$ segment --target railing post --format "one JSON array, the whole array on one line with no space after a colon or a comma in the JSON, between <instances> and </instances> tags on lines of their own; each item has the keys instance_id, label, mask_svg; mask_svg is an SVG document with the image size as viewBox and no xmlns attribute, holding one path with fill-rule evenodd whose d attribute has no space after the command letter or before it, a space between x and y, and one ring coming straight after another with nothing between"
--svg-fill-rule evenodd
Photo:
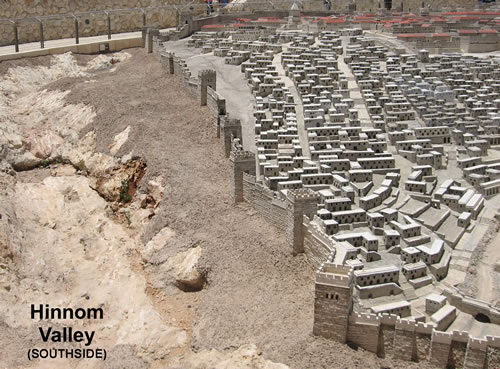
<instances>
[{"instance_id":1,"label":"railing post","mask_svg":"<svg viewBox=\"0 0 500 369\"><path fill-rule=\"evenodd\" d=\"M108 40L111 40L111 20L109 12L106 12L107 16L108 35Z\"/></svg>"},{"instance_id":2,"label":"railing post","mask_svg":"<svg viewBox=\"0 0 500 369\"><path fill-rule=\"evenodd\" d=\"M39 19L38 18L40 29L40 45L41 49L44 49L44 29L43 22Z\"/></svg>"},{"instance_id":3,"label":"railing post","mask_svg":"<svg viewBox=\"0 0 500 369\"><path fill-rule=\"evenodd\" d=\"M11 21L13 24L14 35L15 47L15 52L19 52L19 45L18 30L17 23L13 21Z\"/></svg>"},{"instance_id":4,"label":"railing post","mask_svg":"<svg viewBox=\"0 0 500 369\"><path fill-rule=\"evenodd\" d=\"M74 15L73 14L74 19L75 31L75 40L76 44L79 44L79 29L78 18Z\"/></svg>"}]
</instances>

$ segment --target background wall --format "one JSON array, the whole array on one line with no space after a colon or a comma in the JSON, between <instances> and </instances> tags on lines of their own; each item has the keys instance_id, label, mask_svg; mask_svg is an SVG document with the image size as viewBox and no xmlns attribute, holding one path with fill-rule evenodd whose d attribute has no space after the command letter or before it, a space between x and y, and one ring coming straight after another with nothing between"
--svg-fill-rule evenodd
<instances>
[{"instance_id":1,"label":"background wall","mask_svg":"<svg viewBox=\"0 0 500 369\"><path fill-rule=\"evenodd\" d=\"M189 4L191 1L166 0L34 0L0 0L0 18L6 19L11 18L24 18L31 17L105 10L161 6L172 4ZM44 36L45 40L75 37L74 26L74 18L60 18L52 20L44 20ZM115 14L111 14L112 33L136 31L143 28L143 16L140 11ZM107 34L107 17L103 14L91 15L79 18L79 33L81 37ZM161 28L174 27L176 23L176 13L174 9L169 10L150 10L146 12L146 26ZM20 43L39 41L39 22L20 22L18 26L19 39ZM14 37L13 26L8 24L0 24L0 46L14 44ZM203 0L194 0L193 4L203 4ZM202 6L196 10L200 12L206 11Z\"/></svg>"},{"instance_id":2,"label":"background wall","mask_svg":"<svg viewBox=\"0 0 500 369\"><path fill-rule=\"evenodd\" d=\"M146 7L163 6L173 4L190 4L201 5L205 4L204 0L183 1L178 0L32 0L0 0L0 19L19 18L88 12L92 11ZM68 17L43 21L44 25L44 36L45 40L75 37L74 19ZM143 17L141 11L111 14L112 33L137 31L143 28ZM107 34L107 16L102 14L80 17L79 22L79 33L81 37ZM294 0L249 0L244 5L233 8L249 11L262 10L289 10ZM146 15L148 26L159 28L175 27L176 23L176 10L149 10ZM477 5L477 1L469 0L424 0L424 6L431 5L431 9L441 11L445 10L470 9ZM18 26L19 41L22 43L39 41L40 35L39 23L35 20L20 22ZM404 11L418 12L422 4L422 0L392 0L392 11L399 11L402 3ZM356 10L363 12L376 12L379 8L384 6L386 0L356 0ZM14 44L14 33L12 24L0 24L0 46ZM310 12L325 10L323 0L299 0L303 6L303 10ZM347 12L351 0L333 1L331 11L336 12ZM195 7L195 14L203 14L206 10L204 6Z\"/></svg>"},{"instance_id":3,"label":"background wall","mask_svg":"<svg viewBox=\"0 0 500 369\"><path fill-rule=\"evenodd\" d=\"M443 11L445 7L450 10L460 8L470 9L477 6L478 2L474 0L387 0L388 4L390 1L392 11L398 12L402 5L405 12L409 11L416 12L420 9L423 2L426 7L430 5L430 9L438 11ZM356 11L375 12L379 9L379 3L381 8L384 8L385 0L335 0L331 2L331 11L338 12L346 12L349 8L351 2L356 3ZM269 1L265 0L249 0L241 7L247 10L256 9L262 10L264 7L268 9L271 2L276 10L288 10L294 0L273 0ZM316 11L325 9L324 0L298 0L304 11Z\"/></svg>"}]
</instances>

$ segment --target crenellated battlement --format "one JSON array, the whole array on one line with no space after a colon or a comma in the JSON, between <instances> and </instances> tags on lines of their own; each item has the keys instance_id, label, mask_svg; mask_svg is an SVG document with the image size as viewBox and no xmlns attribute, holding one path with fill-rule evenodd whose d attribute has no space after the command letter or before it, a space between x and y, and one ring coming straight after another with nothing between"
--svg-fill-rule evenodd
<instances>
[{"instance_id":1,"label":"crenellated battlement","mask_svg":"<svg viewBox=\"0 0 500 369\"><path fill-rule=\"evenodd\" d=\"M432 336L432 341L437 343L446 344L450 344L452 340L452 334L447 332L438 331L434 330Z\"/></svg>"},{"instance_id":2,"label":"crenellated battlement","mask_svg":"<svg viewBox=\"0 0 500 369\"><path fill-rule=\"evenodd\" d=\"M320 267L316 274L316 283L319 283L344 287L352 287L353 272L351 268L346 266L330 263L323 263Z\"/></svg>"},{"instance_id":3,"label":"crenellated battlement","mask_svg":"<svg viewBox=\"0 0 500 369\"><path fill-rule=\"evenodd\" d=\"M451 332L453 342L454 341L463 342L467 342L469 338L469 333L465 331L457 331L455 330Z\"/></svg>"},{"instance_id":4,"label":"crenellated battlement","mask_svg":"<svg viewBox=\"0 0 500 369\"><path fill-rule=\"evenodd\" d=\"M365 313L354 313L349 316L349 322L363 324L367 324L376 325L380 324L380 317L375 314Z\"/></svg>"},{"instance_id":5,"label":"crenellated battlement","mask_svg":"<svg viewBox=\"0 0 500 369\"><path fill-rule=\"evenodd\" d=\"M291 201L295 202L297 201L316 200L316 202L319 198L319 195L314 191L310 189L306 188L300 188L302 189L297 189L289 190L288 193L288 197Z\"/></svg>"},{"instance_id":6,"label":"crenellated battlement","mask_svg":"<svg viewBox=\"0 0 500 369\"><path fill-rule=\"evenodd\" d=\"M423 334L427 334L431 335L433 331L435 328L435 324L433 323L416 322L416 332L419 333Z\"/></svg>"},{"instance_id":7,"label":"crenellated battlement","mask_svg":"<svg viewBox=\"0 0 500 369\"><path fill-rule=\"evenodd\" d=\"M469 349L473 349L486 350L486 349L488 345L488 340L479 338L470 337L469 341L468 342L468 347Z\"/></svg>"},{"instance_id":8,"label":"crenellated battlement","mask_svg":"<svg viewBox=\"0 0 500 369\"><path fill-rule=\"evenodd\" d=\"M379 315L381 320L381 323L385 325L395 326L398 318L400 318L396 315L394 314L390 314L384 313Z\"/></svg>"},{"instance_id":9,"label":"crenellated battlement","mask_svg":"<svg viewBox=\"0 0 500 369\"><path fill-rule=\"evenodd\" d=\"M335 285L339 285L343 286L348 287L351 281L351 278L347 276L341 275L337 275L326 273L322 273L320 272L316 274L316 282L319 283Z\"/></svg>"},{"instance_id":10,"label":"crenellated battlement","mask_svg":"<svg viewBox=\"0 0 500 369\"><path fill-rule=\"evenodd\" d=\"M396 321L395 328L397 329L401 329L407 331L415 331L416 329L416 323L414 320L406 319L402 319L398 317L398 318Z\"/></svg>"},{"instance_id":11,"label":"crenellated battlement","mask_svg":"<svg viewBox=\"0 0 500 369\"><path fill-rule=\"evenodd\" d=\"M233 161L240 161L255 160L255 154L249 151L240 151L232 150L230 154L230 159Z\"/></svg>"},{"instance_id":12,"label":"crenellated battlement","mask_svg":"<svg viewBox=\"0 0 500 369\"><path fill-rule=\"evenodd\" d=\"M489 335L484 338L487 340L489 348L490 347L499 348L500 350L500 337L496 336L489 336Z\"/></svg>"}]
</instances>

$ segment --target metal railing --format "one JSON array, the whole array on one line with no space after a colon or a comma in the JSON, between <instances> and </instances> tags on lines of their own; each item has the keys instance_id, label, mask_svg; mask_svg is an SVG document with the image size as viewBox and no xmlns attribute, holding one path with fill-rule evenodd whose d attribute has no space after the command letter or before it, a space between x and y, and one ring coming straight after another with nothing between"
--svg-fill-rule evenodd
<instances>
[{"instance_id":1,"label":"metal railing","mask_svg":"<svg viewBox=\"0 0 500 369\"><path fill-rule=\"evenodd\" d=\"M215 0L210 6L206 3L200 3L200 0L193 0L180 4L172 4L160 6L99 10L83 12L75 12L62 14L42 15L31 17L25 17L21 18L17 17L6 19L0 17L0 25L11 25L13 30L13 43L15 47L15 51L19 53L20 37L20 29L28 24L39 24L39 35L38 39L41 49L45 49L46 33L46 23L57 20L63 20L74 19L74 29L73 33L76 45L80 43L81 32L80 25L81 20L93 17L103 17L106 19L107 37L110 41L112 37L112 15L137 14L142 14L142 28L147 28L147 15L150 13L169 11L175 12L176 17L181 13L189 10L200 16L209 16L225 12L240 12L260 10L272 10L289 8L294 0L252 0L244 4L239 4L237 0L224 5L219 1ZM297 1L301 4L302 0Z\"/></svg>"},{"instance_id":2,"label":"metal railing","mask_svg":"<svg viewBox=\"0 0 500 369\"><path fill-rule=\"evenodd\" d=\"M45 23L56 20L61 20L74 19L74 33L75 43L79 45L80 39L80 29L79 25L81 19L87 19L93 17L105 17L107 26L107 35L108 39L112 39L112 24L111 15L138 14L142 14L142 28L147 27L147 14L162 11L173 11L176 15L182 12L188 10L196 11L196 9L205 9L206 5L195 3L195 0L182 4L175 4L160 6L155 6L131 8L117 9L99 10L84 12L75 12L62 14L42 15L33 17L15 18L0 18L0 25L12 25L13 31L15 51L19 53L19 30L23 25L37 23L39 24L39 40L41 49L45 48Z\"/></svg>"}]
</instances>

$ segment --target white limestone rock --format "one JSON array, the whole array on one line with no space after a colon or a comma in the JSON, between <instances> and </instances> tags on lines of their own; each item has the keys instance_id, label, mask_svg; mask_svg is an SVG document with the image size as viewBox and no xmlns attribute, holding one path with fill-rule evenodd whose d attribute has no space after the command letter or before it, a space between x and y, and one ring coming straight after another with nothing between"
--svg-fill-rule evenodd
<instances>
[{"instance_id":1,"label":"white limestone rock","mask_svg":"<svg viewBox=\"0 0 500 369\"><path fill-rule=\"evenodd\" d=\"M189 249L189 250L179 253L170 259L164 264L164 268L174 281L174 284L183 291L197 291L202 289L205 283L205 276L197 270L197 265L202 252L201 247L199 247Z\"/></svg>"},{"instance_id":2,"label":"white limestone rock","mask_svg":"<svg viewBox=\"0 0 500 369\"><path fill-rule=\"evenodd\" d=\"M250 344L242 346L233 352L220 352L216 350L204 351L194 354L188 356L180 362L175 365L170 367L170 369L178 368L189 369L200 369L204 368L225 369L290 369L287 365L272 362L263 358L260 350L253 344Z\"/></svg>"},{"instance_id":3,"label":"white limestone rock","mask_svg":"<svg viewBox=\"0 0 500 369\"><path fill-rule=\"evenodd\" d=\"M153 264L161 264L164 260L159 259L158 254L163 248L167 247L169 241L175 236L175 232L171 229L167 227L165 227L157 233L145 246L141 251L142 259L146 262Z\"/></svg>"},{"instance_id":4,"label":"white limestone rock","mask_svg":"<svg viewBox=\"0 0 500 369\"><path fill-rule=\"evenodd\" d=\"M109 148L110 152L112 155L116 155L116 154L123 145L128 139L131 127L127 126L124 130L115 136L112 143L110 144Z\"/></svg>"},{"instance_id":5,"label":"white limestone rock","mask_svg":"<svg viewBox=\"0 0 500 369\"><path fill-rule=\"evenodd\" d=\"M147 185L147 189L148 195L154 203L154 207L157 207L160 201L162 200L164 193L165 188L163 184L164 180L162 176L159 176L154 179L149 181Z\"/></svg>"},{"instance_id":6,"label":"white limestone rock","mask_svg":"<svg viewBox=\"0 0 500 369\"><path fill-rule=\"evenodd\" d=\"M40 159L36 158L31 152L25 152L19 155L16 155L8 162L12 164L12 165L14 169L19 171L23 170L27 170L35 168L39 163Z\"/></svg>"}]
</instances>

